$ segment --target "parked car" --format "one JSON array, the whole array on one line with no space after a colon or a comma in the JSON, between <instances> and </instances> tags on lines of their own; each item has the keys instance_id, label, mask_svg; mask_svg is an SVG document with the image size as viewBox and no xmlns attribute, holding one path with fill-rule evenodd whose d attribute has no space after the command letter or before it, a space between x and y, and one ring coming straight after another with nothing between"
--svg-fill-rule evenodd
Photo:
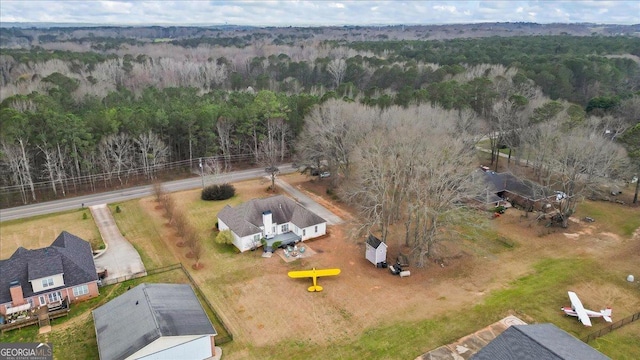
<instances>
[{"instance_id":1,"label":"parked car","mask_svg":"<svg viewBox=\"0 0 640 360\"><path fill-rule=\"evenodd\" d=\"M279 171L278 167L272 166L270 167L265 168L265 172L270 173L274 173Z\"/></svg>"},{"instance_id":2,"label":"parked car","mask_svg":"<svg viewBox=\"0 0 640 360\"><path fill-rule=\"evenodd\" d=\"M320 178L326 178L331 176L330 172L326 171L319 174Z\"/></svg>"}]
</instances>

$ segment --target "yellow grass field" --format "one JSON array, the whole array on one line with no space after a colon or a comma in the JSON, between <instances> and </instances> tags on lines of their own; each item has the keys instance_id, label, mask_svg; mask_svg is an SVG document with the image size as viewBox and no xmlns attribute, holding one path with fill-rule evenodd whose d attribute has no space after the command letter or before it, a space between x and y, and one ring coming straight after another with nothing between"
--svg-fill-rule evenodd
<instances>
[{"instance_id":1,"label":"yellow grass field","mask_svg":"<svg viewBox=\"0 0 640 360\"><path fill-rule=\"evenodd\" d=\"M66 212L40 216L33 218L0 222L0 259L4 259L10 257L17 248L21 246L28 249L35 249L49 246L62 231L67 231L91 243L94 250L98 250L103 243L97 227L94 222L89 209L83 209ZM83 214L87 214L87 218L83 219Z\"/></svg>"}]
</instances>

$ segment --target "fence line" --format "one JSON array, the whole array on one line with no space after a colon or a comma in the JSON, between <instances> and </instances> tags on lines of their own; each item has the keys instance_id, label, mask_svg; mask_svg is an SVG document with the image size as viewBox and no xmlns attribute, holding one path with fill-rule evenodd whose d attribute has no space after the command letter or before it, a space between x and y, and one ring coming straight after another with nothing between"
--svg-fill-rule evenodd
<instances>
[{"instance_id":1,"label":"fence line","mask_svg":"<svg viewBox=\"0 0 640 360\"><path fill-rule=\"evenodd\" d=\"M218 315L218 313L208 299L204 294L200 288L191 276L189 272L185 269L182 263L179 263L180 267L191 283L197 292L204 301L216 318L218 322L222 325L228 335L229 339L225 339L224 337L216 338L216 343L223 344L229 342L233 340L233 335L227 326Z\"/></svg>"},{"instance_id":2,"label":"fence line","mask_svg":"<svg viewBox=\"0 0 640 360\"><path fill-rule=\"evenodd\" d=\"M228 335L227 337L220 335L216 336L216 344L223 344L229 342L233 340L233 335L226 324L222 320L219 316L214 306L210 303L208 299L187 270L182 263L177 263L170 265L166 266L147 270L146 275L147 276L153 275L170 271L177 270L181 270L186 277L187 277L198 296L204 301L206 306L207 306L216 319L222 326Z\"/></svg>"},{"instance_id":3,"label":"fence line","mask_svg":"<svg viewBox=\"0 0 640 360\"><path fill-rule=\"evenodd\" d=\"M613 323L606 327L590 334L582 340L586 343L590 341L594 340L611 332L616 329L640 319L640 311L628 317L614 323Z\"/></svg>"},{"instance_id":4,"label":"fence line","mask_svg":"<svg viewBox=\"0 0 640 360\"><path fill-rule=\"evenodd\" d=\"M88 192L93 193L101 189L105 190L122 187L134 186L143 183L147 184L153 182L146 168L135 168L125 169L119 172L110 172L72 177L65 177L60 180L53 181L49 180L34 182L33 187L36 194L37 200L33 202L29 184L23 184L4 186L0 186L0 207L4 208L14 206L69 197ZM210 169L220 166L225 167L225 160L230 161L229 165L245 163L253 160L255 155L249 154L231 155L228 159L221 155L206 157L202 157L172 162L154 166L152 170L154 177L159 177L168 173L175 174L177 170L188 171L198 175L201 171L199 167L201 159L205 168ZM53 187L57 188L58 194L54 194Z\"/></svg>"}]
</instances>

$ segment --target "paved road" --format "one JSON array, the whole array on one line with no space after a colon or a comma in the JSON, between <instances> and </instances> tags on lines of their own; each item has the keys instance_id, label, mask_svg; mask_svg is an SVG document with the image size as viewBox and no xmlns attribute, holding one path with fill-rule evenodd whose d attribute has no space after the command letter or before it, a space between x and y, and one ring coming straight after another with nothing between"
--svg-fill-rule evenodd
<instances>
[{"instance_id":1,"label":"paved road","mask_svg":"<svg viewBox=\"0 0 640 360\"><path fill-rule=\"evenodd\" d=\"M146 275L146 271L143 263L138 253L135 249L122 235L114 220L110 210L106 204L90 206L90 210L98 228L102 238L106 245L106 250L101 254L94 258L94 262L97 269L107 269L107 277L101 281L105 285L123 281L127 279L138 277Z\"/></svg>"},{"instance_id":2,"label":"paved road","mask_svg":"<svg viewBox=\"0 0 640 360\"><path fill-rule=\"evenodd\" d=\"M0 210L0 221L4 221L76 209L81 208L83 204L87 206L106 204L140 198L152 195L153 191L151 185L142 186L107 192L40 203L5 209ZM254 169L231 172L215 176L207 176L204 178L207 185L217 183L235 182L260 177L265 175L264 167L258 169ZM202 187L202 177L185 179L163 183L163 187L167 192L171 192L194 189ZM283 164L279 166L281 173L285 174L297 171L288 164Z\"/></svg>"},{"instance_id":3,"label":"paved road","mask_svg":"<svg viewBox=\"0 0 640 360\"><path fill-rule=\"evenodd\" d=\"M339 217L297 189L284 181L280 179L276 179L276 184L288 193L306 208L325 219L329 225L336 225L345 222Z\"/></svg>"}]
</instances>

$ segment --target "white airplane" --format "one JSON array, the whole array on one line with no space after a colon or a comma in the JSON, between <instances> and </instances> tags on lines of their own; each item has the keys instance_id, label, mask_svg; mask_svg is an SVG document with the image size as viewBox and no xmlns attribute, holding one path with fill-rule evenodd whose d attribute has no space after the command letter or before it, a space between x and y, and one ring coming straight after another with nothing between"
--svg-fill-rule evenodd
<instances>
[{"instance_id":1,"label":"white airplane","mask_svg":"<svg viewBox=\"0 0 640 360\"><path fill-rule=\"evenodd\" d=\"M584 308L581 302L575 292L569 291L568 294L571 301L571 307L562 307L561 310L563 310L566 315L572 316L576 316L581 321L583 325L588 326L592 326L590 319L592 317L601 317L608 322L612 322L611 316L612 312L612 309L608 307L604 310L598 312L590 310Z\"/></svg>"}]
</instances>

